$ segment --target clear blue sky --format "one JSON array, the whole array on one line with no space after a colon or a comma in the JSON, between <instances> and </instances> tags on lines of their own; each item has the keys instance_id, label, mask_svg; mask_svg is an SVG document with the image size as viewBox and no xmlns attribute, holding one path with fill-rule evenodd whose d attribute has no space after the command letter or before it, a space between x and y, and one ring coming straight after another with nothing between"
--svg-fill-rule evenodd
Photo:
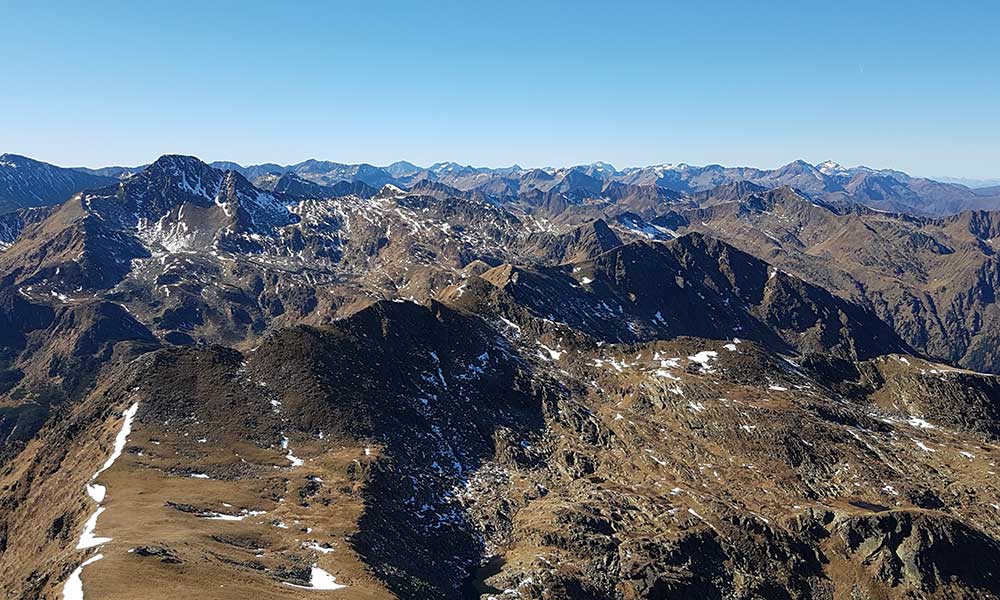
<instances>
[{"instance_id":1,"label":"clear blue sky","mask_svg":"<svg viewBox=\"0 0 1000 600\"><path fill-rule=\"evenodd\" d=\"M605 160L619 166L682 162L774 167L796 158L898 168L920 175L1000 177L1000 2L977 2L751 2L551 3L541 2L182 2L35 2L0 0L4 24L0 44L0 151L20 153L63 165L139 164L169 152L195 154L207 160L290 163L309 158L384 164L402 158L422 165L442 160L485 165L563 165Z\"/></svg>"}]
</instances>

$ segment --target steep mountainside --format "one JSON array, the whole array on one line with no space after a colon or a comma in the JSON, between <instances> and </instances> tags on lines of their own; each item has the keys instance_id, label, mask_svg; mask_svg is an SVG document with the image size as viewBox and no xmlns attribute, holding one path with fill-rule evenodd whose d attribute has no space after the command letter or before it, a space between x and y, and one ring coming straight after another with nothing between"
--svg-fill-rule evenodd
<instances>
[{"instance_id":1,"label":"steep mountainside","mask_svg":"<svg viewBox=\"0 0 1000 600\"><path fill-rule=\"evenodd\" d=\"M61 203L73 194L87 188L99 187L111 183L114 179L107 177L59 167L14 154L1 154L0 159L0 214L23 208L52 205Z\"/></svg>"},{"instance_id":2,"label":"steep mountainside","mask_svg":"<svg viewBox=\"0 0 1000 600\"><path fill-rule=\"evenodd\" d=\"M970 212L943 219L927 219L855 208L839 212L806 199L788 188L747 194L737 201L685 213L687 228L718 236L807 280L827 288L874 311L910 345L936 357L978 370L1000 372L1000 357L995 350L1000 340L1000 315L995 292L1000 286L1000 266L996 252L998 213Z\"/></svg>"},{"instance_id":3,"label":"steep mountainside","mask_svg":"<svg viewBox=\"0 0 1000 600\"><path fill-rule=\"evenodd\" d=\"M504 264L478 276L539 318L547 318L616 342L634 342L683 336L725 340L734 336L753 340L778 352L822 352L854 361L889 352L911 352L884 323L822 289L770 268L767 264L718 241L693 234L665 244L637 242L615 248L588 261L532 270ZM466 292L472 297L494 294L473 278L441 296L461 303Z\"/></svg>"},{"instance_id":4,"label":"steep mountainside","mask_svg":"<svg viewBox=\"0 0 1000 600\"><path fill-rule=\"evenodd\" d=\"M20 235L25 226L31 225L39 222L47 218L55 209L52 205L40 207L20 209L5 213L0 214L0 252L13 244Z\"/></svg>"}]
</instances>

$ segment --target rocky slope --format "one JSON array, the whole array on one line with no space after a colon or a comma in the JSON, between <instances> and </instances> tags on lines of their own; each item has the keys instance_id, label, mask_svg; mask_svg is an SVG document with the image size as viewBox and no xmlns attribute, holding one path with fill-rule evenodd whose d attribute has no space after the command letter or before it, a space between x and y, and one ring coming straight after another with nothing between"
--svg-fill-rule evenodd
<instances>
[{"instance_id":1,"label":"rocky slope","mask_svg":"<svg viewBox=\"0 0 1000 600\"><path fill-rule=\"evenodd\" d=\"M952 361L976 370L995 372L1000 370L1000 358L995 351L1000 324L995 292L1000 283L996 249L998 213L970 212L938 220L850 207L835 208L817 204L786 188L768 191L755 191L734 201L684 213L680 231L701 231L721 238L792 273L871 309L910 345L940 359Z\"/></svg>"},{"instance_id":2,"label":"rocky slope","mask_svg":"<svg viewBox=\"0 0 1000 600\"><path fill-rule=\"evenodd\" d=\"M994 597L999 524L993 470L994 435L961 421L955 405L921 411L920 403L886 404L885 396L918 395L916 380L932 371L953 394L994 393L995 381L898 355L857 363L857 378L832 378L820 356L783 356L750 341L683 338L623 345L532 315L530 310L484 298L460 307L380 302L327 329L299 328L277 331L250 352L220 348L164 349L119 365L61 418L53 421L8 465L3 478L4 587L23 597L58 597L73 568L100 554L81 571L86 593L104 598L235 597L295 598L329 573L344 597L548 597L553 598ZM91 483L106 489L99 505L85 492L131 405L136 407L122 456ZM107 539L94 548L78 547L94 507L101 509L94 535ZM847 399L831 389L834 384L854 389Z\"/></svg>"}]
</instances>

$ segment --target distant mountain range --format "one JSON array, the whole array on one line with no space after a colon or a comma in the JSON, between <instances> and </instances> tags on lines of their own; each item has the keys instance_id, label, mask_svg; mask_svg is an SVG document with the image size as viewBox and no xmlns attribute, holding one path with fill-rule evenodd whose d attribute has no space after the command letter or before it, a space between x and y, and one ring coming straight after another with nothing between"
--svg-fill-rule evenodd
<instances>
[{"instance_id":1,"label":"distant mountain range","mask_svg":"<svg viewBox=\"0 0 1000 600\"><path fill-rule=\"evenodd\" d=\"M695 166L682 163L618 169L605 162L558 168L485 168L444 161L424 168L402 160L384 167L367 164L348 164L310 159L293 165L263 164L246 166L224 161L210 163L214 169L236 171L260 188L281 191L290 189L318 197L351 194L371 196L384 185L392 185L404 190L421 189L439 195L478 197L494 202L547 206L551 217L568 204L577 205L596 202L616 202L626 196L644 196L650 203L690 196L730 183L747 182L769 188L789 186L815 200L829 204L854 203L881 210L928 216L944 216L968 210L991 210L1000 208L1000 187L972 188L964 185L911 176L901 171L863 167L846 168L830 160L816 165L799 160L775 169L713 165ZM142 171L146 166L66 169L17 155L0 155L0 212L60 203L73 193L104 185Z\"/></svg>"},{"instance_id":2,"label":"distant mountain range","mask_svg":"<svg viewBox=\"0 0 1000 600\"><path fill-rule=\"evenodd\" d=\"M293 174L303 180L323 185L344 181L363 183L376 189L390 183L406 190L425 182L441 183L461 192L475 192L502 202L533 194L552 196L562 195L574 202L621 195L623 186L638 186L691 194L729 183L747 181L769 188L787 185L814 198L829 202L853 202L883 210L928 215L953 214L967 210L1000 208L1000 195L991 190L986 193L963 185L910 176L900 171L888 169L877 170L862 166L846 168L831 160L815 165L800 160L772 170L746 167L724 167L720 165L694 166L681 163L619 169L605 162L558 168L526 169L516 165L504 168L475 167L451 162L440 162L425 168L406 162L397 162L385 167L310 160L282 167L272 164L244 166L233 163L211 163L215 168L236 170L252 181L276 175Z\"/></svg>"},{"instance_id":3,"label":"distant mountain range","mask_svg":"<svg viewBox=\"0 0 1000 600\"><path fill-rule=\"evenodd\" d=\"M940 177L929 177L932 179L945 183L953 183L958 184L977 190L981 188L996 187L1000 186L1000 179L984 179L966 178L942 176Z\"/></svg>"}]
</instances>

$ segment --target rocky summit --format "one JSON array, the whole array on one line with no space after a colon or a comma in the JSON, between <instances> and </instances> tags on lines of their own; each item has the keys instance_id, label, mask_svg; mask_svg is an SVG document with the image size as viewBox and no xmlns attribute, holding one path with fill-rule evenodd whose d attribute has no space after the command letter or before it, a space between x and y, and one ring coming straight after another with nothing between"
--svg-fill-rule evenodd
<instances>
[{"instance_id":1,"label":"rocky summit","mask_svg":"<svg viewBox=\"0 0 1000 600\"><path fill-rule=\"evenodd\" d=\"M549 169L347 164L325 161L247 166L169 154L144 167L74 171L6 153L0 157L0 585L4 599L593 599L884 600L1000 598L1000 307L1000 199L994 193L883 170L798 161L774 170L664 165L619 170L606 163Z\"/></svg>"}]
</instances>

